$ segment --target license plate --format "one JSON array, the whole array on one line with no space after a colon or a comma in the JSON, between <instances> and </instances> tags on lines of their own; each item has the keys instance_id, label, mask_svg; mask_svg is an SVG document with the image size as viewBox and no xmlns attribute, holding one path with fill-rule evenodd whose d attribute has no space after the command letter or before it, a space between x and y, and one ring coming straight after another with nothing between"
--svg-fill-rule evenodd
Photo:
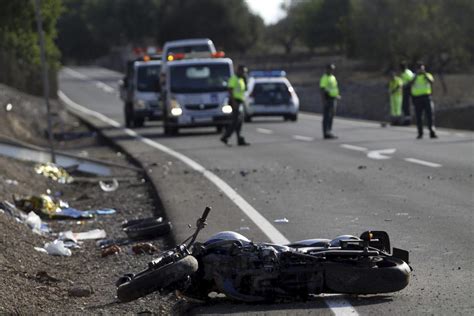
<instances>
[{"instance_id":1,"label":"license plate","mask_svg":"<svg viewBox=\"0 0 474 316\"><path fill-rule=\"evenodd\" d=\"M195 123L207 123L212 121L212 118L206 117L196 117L193 119Z\"/></svg>"}]
</instances>

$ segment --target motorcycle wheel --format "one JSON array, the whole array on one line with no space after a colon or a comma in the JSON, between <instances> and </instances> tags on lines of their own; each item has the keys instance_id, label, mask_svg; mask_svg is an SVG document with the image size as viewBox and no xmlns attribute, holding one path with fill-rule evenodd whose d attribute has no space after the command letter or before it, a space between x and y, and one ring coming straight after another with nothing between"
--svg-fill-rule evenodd
<instances>
[{"instance_id":1,"label":"motorcycle wheel","mask_svg":"<svg viewBox=\"0 0 474 316\"><path fill-rule=\"evenodd\" d=\"M325 272L325 287L330 292L350 294L368 294L387 293L399 291L406 287L409 282L411 269L409 265L403 261L399 259L391 257L382 257L380 261L370 265L357 265L339 262L328 263Z\"/></svg>"},{"instance_id":2,"label":"motorcycle wheel","mask_svg":"<svg viewBox=\"0 0 474 316\"><path fill-rule=\"evenodd\" d=\"M198 267L198 262L193 256L189 255L175 262L171 263L156 270L152 270L136 276L129 281L121 285L117 289L117 296L120 302L129 302L161 289L175 282L177 282L187 277L197 271Z\"/></svg>"}]
</instances>

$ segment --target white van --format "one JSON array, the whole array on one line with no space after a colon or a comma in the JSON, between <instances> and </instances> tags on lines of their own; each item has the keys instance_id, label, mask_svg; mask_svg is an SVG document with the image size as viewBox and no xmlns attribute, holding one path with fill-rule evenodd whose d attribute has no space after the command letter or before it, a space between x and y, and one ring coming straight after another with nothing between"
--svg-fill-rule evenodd
<instances>
[{"instance_id":1,"label":"white van","mask_svg":"<svg viewBox=\"0 0 474 316\"><path fill-rule=\"evenodd\" d=\"M230 123L231 119L232 108L228 103L228 91L227 84L228 80L233 74L233 64L231 59L227 58L194 58L178 60L168 61L163 80L162 93L163 122L165 134L176 134L180 128L187 127L196 127L213 126L217 128L217 131L221 131L224 126Z\"/></svg>"},{"instance_id":2,"label":"white van","mask_svg":"<svg viewBox=\"0 0 474 316\"><path fill-rule=\"evenodd\" d=\"M125 125L128 127L140 127L144 125L145 120L157 120L161 119L162 111L159 106L160 91L161 87L159 82L161 69L161 63L160 58L147 56L127 62L126 76L119 82L120 97L124 103L124 111Z\"/></svg>"},{"instance_id":3,"label":"white van","mask_svg":"<svg viewBox=\"0 0 474 316\"><path fill-rule=\"evenodd\" d=\"M209 53L212 54L216 53L216 49L214 45L213 41L207 38L197 38L195 39L185 39L181 40L169 41L164 44L162 55L162 61L163 65L168 61L172 61L176 58L174 56L177 54L185 54L189 57L192 53L197 55L202 54L209 56Z\"/></svg>"}]
</instances>

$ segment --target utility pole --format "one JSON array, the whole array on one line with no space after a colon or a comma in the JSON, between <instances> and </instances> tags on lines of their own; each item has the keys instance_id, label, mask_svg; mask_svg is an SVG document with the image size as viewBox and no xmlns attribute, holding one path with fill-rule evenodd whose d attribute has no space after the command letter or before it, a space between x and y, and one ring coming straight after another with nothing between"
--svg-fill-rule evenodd
<instances>
[{"instance_id":1,"label":"utility pole","mask_svg":"<svg viewBox=\"0 0 474 316\"><path fill-rule=\"evenodd\" d=\"M40 10L41 6L40 0L34 0L34 3L37 26L38 31L41 56L42 71L43 83L43 92L45 100L47 111L47 118L48 140L50 149L51 157L51 162L56 163L56 157L53 143L52 124L51 113L49 99L49 86L48 67L46 59L45 47L44 40L44 33L42 23L42 18Z\"/></svg>"}]
</instances>

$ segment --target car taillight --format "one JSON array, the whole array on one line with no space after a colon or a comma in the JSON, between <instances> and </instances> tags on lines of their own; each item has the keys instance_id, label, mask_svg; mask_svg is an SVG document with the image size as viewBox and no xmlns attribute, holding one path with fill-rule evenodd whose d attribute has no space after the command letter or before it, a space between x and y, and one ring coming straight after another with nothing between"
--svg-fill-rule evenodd
<instances>
[{"instance_id":1,"label":"car taillight","mask_svg":"<svg viewBox=\"0 0 474 316\"><path fill-rule=\"evenodd\" d=\"M224 58L225 56L225 52L223 51L218 51L216 52L211 54L212 58Z\"/></svg>"}]
</instances>

